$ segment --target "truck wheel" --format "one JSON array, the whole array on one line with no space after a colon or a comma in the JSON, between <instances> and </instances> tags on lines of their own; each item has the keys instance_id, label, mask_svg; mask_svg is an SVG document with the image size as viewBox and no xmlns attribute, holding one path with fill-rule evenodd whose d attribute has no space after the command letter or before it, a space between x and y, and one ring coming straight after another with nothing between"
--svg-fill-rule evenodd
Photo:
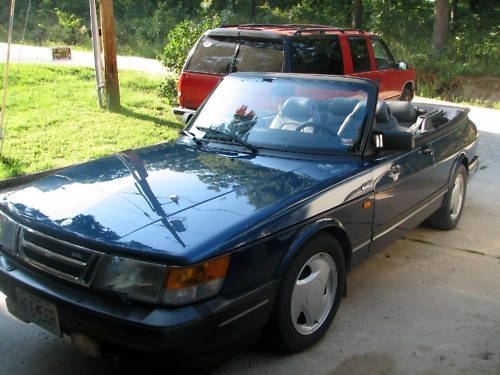
<instances>
[{"instance_id":1,"label":"truck wheel","mask_svg":"<svg viewBox=\"0 0 500 375\"><path fill-rule=\"evenodd\" d=\"M459 222L463 212L465 202L467 183L467 174L464 166L460 165L457 169L453 177L453 184L446 195L442 206L431 216L429 218L427 222L433 227L444 230L449 230L455 228Z\"/></svg>"},{"instance_id":2,"label":"truck wheel","mask_svg":"<svg viewBox=\"0 0 500 375\"><path fill-rule=\"evenodd\" d=\"M271 324L275 334L271 338L272 342L282 349L291 352L295 352L305 349L319 340L329 327L339 307L345 280L345 262L341 246L331 235L321 234L308 241L293 260L283 278L274 308Z\"/></svg>"}]
</instances>

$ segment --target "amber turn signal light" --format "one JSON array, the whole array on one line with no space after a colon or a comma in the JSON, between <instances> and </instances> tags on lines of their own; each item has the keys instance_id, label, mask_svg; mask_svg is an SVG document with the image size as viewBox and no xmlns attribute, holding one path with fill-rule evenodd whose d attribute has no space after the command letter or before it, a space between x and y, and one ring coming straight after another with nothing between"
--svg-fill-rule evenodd
<instances>
[{"instance_id":1,"label":"amber turn signal light","mask_svg":"<svg viewBox=\"0 0 500 375\"><path fill-rule=\"evenodd\" d=\"M212 281L218 279L225 277L229 263L230 254L188 267L168 267L167 271L166 288L169 289L177 289L188 288Z\"/></svg>"}]
</instances>

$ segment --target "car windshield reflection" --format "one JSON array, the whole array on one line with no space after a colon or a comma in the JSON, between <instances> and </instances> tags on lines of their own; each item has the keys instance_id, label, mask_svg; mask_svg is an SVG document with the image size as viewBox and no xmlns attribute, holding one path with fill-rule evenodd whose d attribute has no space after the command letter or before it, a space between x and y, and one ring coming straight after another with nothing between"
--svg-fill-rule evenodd
<instances>
[{"instance_id":1,"label":"car windshield reflection","mask_svg":"<svg viewBox=\"0 0 500 375\"><path fill-rule=\"evenodd\" d=\"M189 130L200 140L218 143L239 145L256 152L255 148L259 148L321 154L346 154L357 150L367 115L367 105L369 94L363 86L357 82L345 82L313 78L309 79L273 76L256 78L242 75L233 75L225 78L216 89L191 123Z\"/></svg>"}]
</instances>

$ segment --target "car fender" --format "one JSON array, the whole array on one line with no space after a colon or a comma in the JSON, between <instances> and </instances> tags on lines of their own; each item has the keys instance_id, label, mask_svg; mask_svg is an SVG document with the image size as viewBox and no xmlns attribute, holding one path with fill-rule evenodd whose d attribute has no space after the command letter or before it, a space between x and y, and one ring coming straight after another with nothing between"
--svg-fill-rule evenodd
<instances>
[{"instance_id":1,"label":"car fender","mask_svg":"<svg viewBox=\"0 0 500 375\"><path fill-rule=\"evenodd\" d=\"M277 271L276 277L281 278L288 268L289 264L305 243L320 232L327 232L334 236L340 244L343 249L346 265L346 269L350 270L350 265L352 253L352 246L346 231L342 223L337 218L323 218L308 224L298 232L295 238L282 259Z\"/></svg>"},{"instance_id":2,"label":"car fender","mask_svg":"<svg viewBox=\"0 0 500 375\"><path fill-rule=\"evenodd\" d=\"M453 181L453 177L455 173L455 172L459 166L463 164L465 167L466 171L468 171L468 159L466 154L463 151L456 157L449 174L448 181L448 185L452 187Z\"/></svg>"}]
</instances>

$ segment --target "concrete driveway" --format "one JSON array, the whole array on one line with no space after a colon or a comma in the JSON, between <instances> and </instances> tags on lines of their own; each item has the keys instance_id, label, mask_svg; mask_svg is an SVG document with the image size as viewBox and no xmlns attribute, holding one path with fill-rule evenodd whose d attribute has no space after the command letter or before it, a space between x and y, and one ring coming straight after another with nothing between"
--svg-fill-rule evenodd
<instances>
[{"instance_id":1,"label":"concrete driveway","mask_svg":"<svg viewBox=\"0 0 500 375\"><path fill-rule=\"evenodd\" d=\"M500 182L500 111L472 108L470 116L480 129L481 168L470 183L464 216L457 230L446 232L420 227L352 271L348 278L348 297L343 300L336 319L324 338L310 350L294 355L285 355L259 343L230 357L207 372L211 374L328 374L332 375L353 374L426 374L500 374L500 197L498 193ZM124 368L115 364L114 359L94 360L86 359L71 346L60 339L31 324L22 323L8 314L5 305L5 297L0 294L0 375L15 374L123 374ZM162 364L162 372L178 373L169 362Z\"/></svg>"}]
</instances>

